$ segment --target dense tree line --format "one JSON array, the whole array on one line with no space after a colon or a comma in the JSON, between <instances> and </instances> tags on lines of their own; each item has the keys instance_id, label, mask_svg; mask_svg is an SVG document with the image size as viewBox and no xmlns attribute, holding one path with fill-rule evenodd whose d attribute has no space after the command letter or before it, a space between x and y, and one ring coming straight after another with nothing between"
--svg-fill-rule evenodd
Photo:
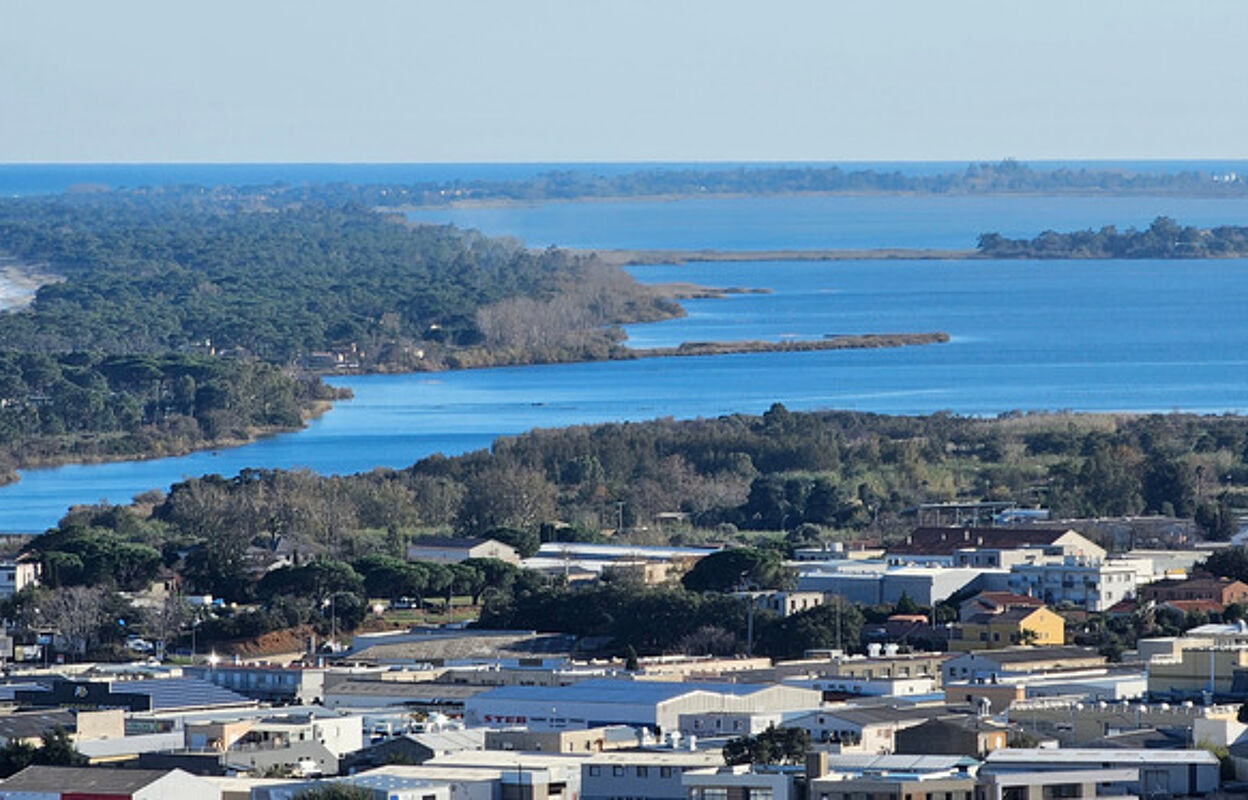
<instances>
[{"instance_id":1,"label":"dense tree line","mask_svg":"<svg viewBox=\"0 0 1248 800\"><path fill-rule=\"evenodd\" d=\"M1007 239L996 233L985 233L978 238L978 251L981 256L995 258L1088 259L1175 259L1237 257L1248 255L1248 227L1222 226L1206 229L1180 225L1170 218L1158 216L1146 230L1128 229L1122 232L1110 225L1097 231L1087 230L1065 233L1046 231L1031 239Z\"/></svg>"},{"instance_id":2,"label":"dense tree line","mask_svg":"<svg viewBox=\"0 0 1248 800\"><path fill-rule=\"evenodd\" d=\"M200 187L167 187L150 191L154 197L183 196L187 202L204 202L208 197L235 205L319 202L355 202L377 207L436 205L475 200L537 201L669 196L766 195L797 193L842 193L997 194L1004 193L1161 194L1235 196L1248 192L1248 184L1241 180L1216 180L1210 175L1195 171L1150 173L1111 169L1036 169L1010 159L996 163L972 163L962 170L926 175L871 169L847 169L835 166L766 166L712 169L658 167L605 175L584 169L554 170L523 179L433 181L399 185L352 185L343 183L312 186L273 185L240 190L223 187L211 190Z\"/></svg>"},{"instance_id":3,"label":"dense tree line","mask_svg":"<svg viewBox=\"0 0 1248 800\"><path fill-rule=\"evenodd\" d=\"M557 310L571 313L606 297L620 298L600 315L577 316L575 323L592 327L671 311L670 306L642 291L625 275L558 250L531 252L518 243L438 226L410 226L360 207L307 206L251 211L143 197L130 192L99 195L12 199L0 202L0 251L63 276L65 281L40 288L29 311L0 316L0 349L54 352L99 348L111 354L158 353L190 349L245 353L273 363L289 363L314 351L343 350L365 365L410 367L449 348L483 344L486 336L478 326L477 312L503 300L524 296L548 303L567 287L577 287L577 301ZM518 334L509 320L525 318L523 312L496 312L488 329L506 344Z\"/></svg>"},{"instance_id":4,"label":"dense tree line","mask_svg":"<svg viewBox=\"0 0 1248 800\"><path fill-rule=\"evenodd\" d=\"M36 352L0 352L0 469L93 456L125 457L187 451L208 442L248 439L252 431L297 428L318 403L341 395L314 377L298 377L273 365L189 354L150 356L106 356L96 351L53 355Z\"/></svg>"},{"instance_id":5,"label":"dense tree line","mask_svg":"<svg viewBox=\"0 0 1248 800\"><path fill-rule=\"evenodd\" d=\"M789 548L849 537L901 535L915 523L907 511L927 501L1004 499L1050 506L1059 516L1173 515L1196 519L1210 538L1228 538L1248 484L1248 420L1234 416L1152 415L1008 415L994 420L953 416L895 417L849 412L791 413L778 404L762 416L730 415L718 419L583 426L500 439L491 449L454 458L428 457L409 468L335 477L279 470L250 470L233 477L191 478L128 507L94 506L74 509L55 529L33 540L26 551L40 560L53 587L137 588L167 570L178 575L186 589L263 606L219 625L222 636L290 624L326 625L325 602L331 600L345 622L364 612L366 598L409 597L425 602L465 595L486 603L486 624L549 628L603 637L648 654L678 647L735 652L744 640L743 605L718 592L789 585L781 560ZM445 566L406 562L406 543L427 532L493 536L531 554L541 541L725 542L739 547L703 560L678 587L651 590L610 584L590 590L563 588L498 565ZM835 624L851 628L854 620L828 609L759 624L754 643L759 652L790 653L829 642ZM289 567L257 574L255 557L280 550L295 559ZM652 520L656 511L684 510L688 523L666 532ZM662 618L661 606L677 609L671 627L637 623Z\"/></svg>"}]
</instances>

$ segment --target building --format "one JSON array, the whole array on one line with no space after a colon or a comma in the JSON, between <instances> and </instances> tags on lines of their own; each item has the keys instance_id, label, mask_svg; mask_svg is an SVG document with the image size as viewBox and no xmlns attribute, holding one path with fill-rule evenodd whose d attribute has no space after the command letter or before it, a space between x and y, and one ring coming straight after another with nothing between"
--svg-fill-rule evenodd
<instances>
[{"instance_id":1,"label":"building","mask_svg":"<svg viewBox=\"0 0 1248 800\"><path fill-rule=\"evenodd\" d=\"M1073 556L1104 559L1107 551L1071 529L1034 526L1002 528L944 527L923 527L915 529L905 540L888 547L887 558L890 563L936 563L946 566L955 566L959 560L955 554L964 550L963 559L969 566L1008 568L1008 563L989 564L982 559L977 563L972 551L1009 551L1032 550L1034 555L1059 556Z\"/></svg>"},{"instance_id":2,"label":"building","mask_svg":"<svg viewBox=\"0 0 1248 800\"><path fill-rule=\"evenodd\" d=\"M560 728L590 727L619 724L645 727L658 732L677 731L681 714L701 712L795 712L819 707L821 697L818 691L781 685L639 681L608 679L591 679L567 686L547 687L514 686L497 688L468 699L465 704L465 721L472 725L536 725Z\"/></svg>"},{"instance_id":3,"label":"building","mask_svg":"<svg viewBox=\"0 0 1248 800\"><path fill-rule=\"evenodd\" d=\"M979 680L992 681L1007 677L1032 675L1063 670L1091 668L1103 668L1106 663L1106 658L1091 648L1064 646L1060 647L1012 647L998 650L972 651L945 661L941 668L944 685Z\"/></svg>"},{"instance_id":4,"label":"building","mask_svg":"<svg viewBox=\"0 0 1248 800\"><path fill-rule=\"evenodd\" d=\"M981 774L979 778L982 796L986 800L1029 800L1033 798L1120 798L1124 800L1135 800L1125 787L1139 782L1139 770L1134 768L1083 768L1062 771L1012 772L1001 772Z\"/></svg>"},{"instance_id":5,"label":"building","mask_svg":"<svg viewBox=\"0 0 1248 800\"><path fill-rule=\"evenodd\" d=\"M190 667L185 670L186 674L231 690L246 697L268 702L303 704L317 703L322 700L326 669L322 668L293 666L287 667L267 665L222 665Z\"/></svg>"},{"instance_id":6,"label":"building","mask_svg":"<svg viewBox=\"0 0 1248 800\"><path fill-rule=\"evenodd\" d=\"M165 678L106 681L77 681L55 678L50 686L16 689L12 698L19 704L34 708L69 707L84 709L123 708L133 712L163 712L220 709L239 709L255 707L256 703L248 698L207 681L194 678Z\"/></svg>"},{"instance_id":7,"label":"building","mask_svg":"<svg viewBox=\"0 0 1248 800\"><path fill-rule=\"evenodd\" d=\"M837 745L842 751L869 754L887 754L895 752L895 734L901 729L921 724L931 719L948 713L947 707L942 704L927 705L861 705L825 708L791 718L785 722L786 726L805 728L810 735L813 743Z\"/></svg>"},{"instance_id":8,"label":"building","mask_svg":"<svg viewBox=\"0 0 1248 800\"><path fill-rule=\"evenodd\" d=\"M1018 645L1031 645L1044 647L1064 645L1065 639L1065 623L1063 618L1044 607L1035 608L1020 607L993 613L979 613L954 626L949 639L949 648L953 651L996 649Z\"/></svg>"},{"instance_id":9,"label":"building","mask_svg":"<svg viewBox=\"0 0 1248 800\"><path fill-rule=\"evenodd\" d=\"M964 622L973 616L980 614L995 614L1017 608L1040 608L1045 606L1043 600L1025 595L1020 595L1009 592L982 592L962 602L959 606L959 619Z\"/></svg>"},{"instance_id":10,"label":"building","mask_svg":"<svg viewBox=\"0 0 1248 800\"><path fill-rule=\"evenodd\" d=\"M923 607L946 599L955 593L970 590L1003 590L1008 587L1009 571L1004 569L956 568L935 564L923 566L891 564L881 561L853 561L849 562L802 562L797 564L798 574L797 590L804 592L820 592L841 597L844 601L860 605L897 604L904 595Z\"/></svg>"},{"instance_id":11,"label":"building","mask_svg":"<svg viewBox=\"0 0 1248 800\"><path fill-rule=\"evenodd\" d=\"M1021 701L1010 706L1007 715L1010 723L1038 737L1055 739L1065 747L1084 747L1101 738L1133 731L1159 729L1182 732L1185 743L1195 743L1205 737L1215 741L1220 737L1203 732L1208 722L1216 721L1220 723L1235 722L1238 705L1205 706L1180 704L1129 702L1087 702L1068 696Z\"/></svg>"},{"instance_id":12,"label":"building","mask_svg":"<svg viewBox=\"0 0 1248 800\"><path fill-rule=\"evenodd\" d=\"M1009 578L1010 591L1042 599L1049 606L1069 603L1093 612L1101 612L1122 601L1135 597L1140 572L1138 563L1104 561L1093 558L1068 556L1058 563L1019 564L1011 567Z\"/></svg>"},{"instance_id":13,"label":"building","mask_svg":"<svg viewBox=\"0 0 1248 800\"><path fill-rule=\"evenodd\" d=\"M448 783L382 774L355 775L331 780L271 783L255 787L250 793L250 800L290 800L308 791L334 784L348 786L371 793L374 800L452 800L452 787Z\"/></svg>"},{"instance_id":14,"label":"building","mask_svg":"<svg viewBox=\"0 0 1248 800\"><path fill-rule=\"evenodd\" d=\"M1184 648L1172 658L1152 658L1147 665L1149 694L1179 699L1234 695L1248 698L1248 648L1239 647L1227 648L1206 646L1197 648Z\"/></svg>"},{"instance_id":15,"label":"building","mask_svg":"<svg viewBox=\"0 0 1248 800\"><path fill-rule=\"evenodd\" d=\"M684 779L686 775L696 771L714 771L723 762L718 750L687 751L612 753L586 760L581 768L581 800L618 800L625 797L640 800L686 800L689 796Z\"/></svg>"},{"instance_id":16,"label":"building","mask_svg":"<svg viewBox=\"0 0 1248 800\"><path fill-rule=\"evenodd\" d=\"M1210 601L1223 606L1233 603L1248 603L1248 584L1224 577L1200 576L1184 580L1170 579L1160 580L1140 588L1139 593L1140 600L1161 603L1172 601L1188 601L1199 600Z\"/></svg>"},{"instance_id":17,"label":"building","mask_svg":"<svg viewBox=\"0 0 1248 800\"><path fill-rule=\"evenodd\" d=\"M686 800L791 800L803 795L797 790L796 783L802 772L800 767L782 767L759 765L738 765L685 771L681 778Z\"/></svg>"},{"instance_id":18,"label":"building","mask_svg":"<svg viewBox=\"0 0 1248 800\"><path fill-rule=\"evenodd\" d=\"M463 750L486 750L486 738L491 731L479 729L459 729L425 733L406 733L384 739L345 756L340 763L341 771L349 773L391 764L420 765L436 757Z\"/></svg>"},{"instance_id":19,"label":"building","mask_svg":"<svg viewBox=\"0 0 1248 800\"><path fill-rule=\"evenodd\" d=\"M406 550L407 561L425 561L445 564L462 562L469 559L495 559L516 565L520 564L521 558L513 547L493 539L446 537L423 537L410 542Z\"/></svg>"},{"instance_id":20,"label":"building","mask_svg":"<svg viewBox=\"0 0 1248 800\"><path fill-rule=\"evenodd\" d=\"M751 599L757 609L771 612L781 617L785 617L823 605L825 601L825 594L821 592L779 591L770 592L757 591L753 592L736 592L733 596Z\"/></svg>"},{"instance_id":21,"label":"building","mask_svg":"<svg viewBox=\"0 0 1248 800\"><path fill-rule=\"evenodd\" d=\"M0 599L7 599L28 586L39 585L41 573L39 561L19 559L0 561Z\"/></svg>"},{"instance_id":22,"label":"building","mask_svg":"<svg viewBox=\"0 0 1248 800\"><path fill-rule=\"evenodd\" d=\"M103 797L109 800L219 800L220 794L216 786L203 779L179 770L166 770L110 769L87 767L30 766L0 783L0 800L90 800Z\"/></svg>"},{"instance_id":23,"label":"building","mask_svg":"<svg viewBox=\"0 0 1248 800\"><path fill-rule=\"evenodd\" d=\"M969 705L978 708L984 700L994 713L1006 709L1019 702L1047 698L1064 698L1087 702L1118 702L1139 698L1147 694L1147 678L1142 667L1121 666L1066 669L1018 675L1010 675L945 684L945 700L950 703Z\"/></svg>"},{"instance_id":24,"label":"building","mask_svg":"<svg viewBox=\"0 0 1248 800\"><path fill-rule=\"evenodd\" d=\"M1186 750L1068 749L1024 749L1006 748L989 753L980 772L981 777L1006 773L1068 772L1083 769L1138 770L1139 780L1127 780L1115 788L1144 797L1165 797L1203 795L1217 790L1220 785L1220 765L1217 757L1204 749Z\"/></svg>"},{"instance_id":25,"label":"building","mask_svg":"<svg viewBox=\"0 0 1248 800\"><path fill-rule=\"evenodd\" d=\"M1007 746L1009 730L997 724L976 717L962 716L931 719L914 726L900 729L895 733L895 752L899 754L928 755L961 755L981 757L994 750Z\"/></svg>"}]
</instances>

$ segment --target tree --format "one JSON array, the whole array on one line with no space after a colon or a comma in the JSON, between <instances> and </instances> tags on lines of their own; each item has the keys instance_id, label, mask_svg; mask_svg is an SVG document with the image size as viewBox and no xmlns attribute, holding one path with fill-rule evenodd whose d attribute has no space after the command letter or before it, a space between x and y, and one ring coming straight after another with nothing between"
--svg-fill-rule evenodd
<instances>
[{"instance_id":1,"label":"tree","mask_svg":"<svg viewBox=\"0 0 1248 800\"><path fill-rule=\"evenodd\" d=\"M372 790L343 781L322 781L313 786L301 790L293 795L292 800L372 800L374 794Z\"/></svg>"},{"instance_id":2,"label":"tree","mask_svg":"<svg viewBox=\"0 0 1248 800\"><path fill-rule=\"evenodd\" d=\"M536 532L541 524L555 518L556 487L540 472L530 469L489 466L476 474L466 482L466 493L461 505L457 520L457 528L468 535L478 535L496 528L513 528Z\"/></svg>"},{"instance_id":3,"label":"tree","mask_svg":"<svg viewBox=\"0 0 1248 800\"><path fill-rule=\"evenodd\" d=\"M793 578L791 570L785 568L779 554L751 548L734 548L713 553L700 559L682 578L683 586L692 591L728 591L746 586L757 589L782 589L791 585Z\"/></svg>"},{"instance_id":4,"label":"tree","mask_svg":"<svg viewBox=\"0 0 1248 800\"><path fill-rule=\"evenodd\" d=\"M728 740L723 749L723 756L727 765L750 764L785 765L798 765L803 763L811 744L809 733L804 728L792 727L777 728L773 725L756 736L745 736Z\"/></svg>"},{"instance_id":5,"label":"tree","mask_svg":"<svg viewBox=\"0 0 1248 800\"><path fill-rule=\"evenodd\" d=\"M911 598L907 592L903 591L902 595L899 598L894 609L894 613L912 615L923 613L921 607Z\"/></svg>"},{"instance_id":6,"label":"tree","mask_svg":"<svg viewBox=\"0 0 1248 800\"><path fill-rule=\"evenodd\" d=\"M76 748L73 739L63 727L56 726L49 731L43 733L41 737L41 745L34 754L33 763L41 765L56 766L73 766L85 764L87 760Z\"/></svg>"},{"instance_id":7,"label":"tree","mask_svg":"<svg viewBox=\"0 0 1248 800\"><path fill-rule=\"evenodd\" d=\"M104 621L105 593L103 589L80 586L75 586L56 591L45 605L43 615L59 632L71 654L77 656L85 655Z\"/></svg>"}]
</instances>

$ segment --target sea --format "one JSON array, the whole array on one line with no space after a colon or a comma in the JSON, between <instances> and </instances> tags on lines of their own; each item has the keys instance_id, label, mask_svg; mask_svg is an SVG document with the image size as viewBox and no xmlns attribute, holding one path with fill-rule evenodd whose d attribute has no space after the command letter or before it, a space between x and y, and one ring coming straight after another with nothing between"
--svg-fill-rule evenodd
<instances>
[{"instance_id":1,"label":"sea","mask_svg":"<svg viewBox=\"0 0 1248 800\"><path fill-rule=\"evenodd\" d=\"M837 334L924 331L949 332L949 344L891 349L733 355L487 369L453 372L331 378L356 394L299 432L274 436L246 446L165 459L23 471L20 482L0 489L0 532L35 532L53 525L71 504L127 501L140 492L203 474L233 475L245 468L294 468L336 474L405 467L432 453L455 454L489 446L495 438L538 428L667 417L679 419L762 412L777 401L794 410L834 408L897 414L953 413L988 416L1024 411L1118 411L1238 413L1248 410L1248 259L1205 261L883 261L698 263L630 267L637 280L768 289L768 293L685 301L687 317L628 327L629 343L647 348L695 340L814 339ZM972 197L838 196L539 203L529 205L428 209L411 212L412 219L522 238L531 246L557 245L584 248L777 249L889 247L972 248L980 232L1029 237L1043 230L1144 226L1162 214L1195 225L1248 224L1248 200L1165 197ZM108 165L89 168L0 165L0 194L38 194L82 183L134 186L168 183L385 182L514 177L567 168L626 171L639 165ZM1248 164L1231 162L1152 162L1123 168L1248 172ZM942 171L966 166L898 163L841 166Z\"/></svg>"}]
</instances>

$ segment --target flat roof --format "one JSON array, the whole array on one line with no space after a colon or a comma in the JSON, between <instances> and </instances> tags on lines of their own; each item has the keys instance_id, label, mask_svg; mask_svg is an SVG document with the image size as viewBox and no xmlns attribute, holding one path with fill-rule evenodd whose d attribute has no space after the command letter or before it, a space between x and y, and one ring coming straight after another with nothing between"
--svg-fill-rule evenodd
<instances>
[{"instance_id":1,"label":"flat roof","mask_svg":"<svg viewBox=\"0 0 1248 800\"><path fill-rule=\"evenodd\" d=\"M491 700L550 701L565 702L629 703L655 704L697 692L705 692L743 697L778 688L793 689L798 688L768 683L713 683L623 680L606 678L592 678L565 686L505 686L496 688L482 695Z\"/></svg>"},{"instance_id":2,"label":"flat roof","mask_svg":"<svg viewBox=\"0 0 1248 800\"><path fill-rule=\"evenodd\" d=\"M1218 758L1206 750L1117 749L1062 748L1058 749L1027 748L998 749L989 753L984 761L987 766L996 763L1031 763L1035 764L1054 763L1118 763L1141 764L1174 762L1199 765L1204 764L1218 765Z\"/></svg>"}]
</instances>

